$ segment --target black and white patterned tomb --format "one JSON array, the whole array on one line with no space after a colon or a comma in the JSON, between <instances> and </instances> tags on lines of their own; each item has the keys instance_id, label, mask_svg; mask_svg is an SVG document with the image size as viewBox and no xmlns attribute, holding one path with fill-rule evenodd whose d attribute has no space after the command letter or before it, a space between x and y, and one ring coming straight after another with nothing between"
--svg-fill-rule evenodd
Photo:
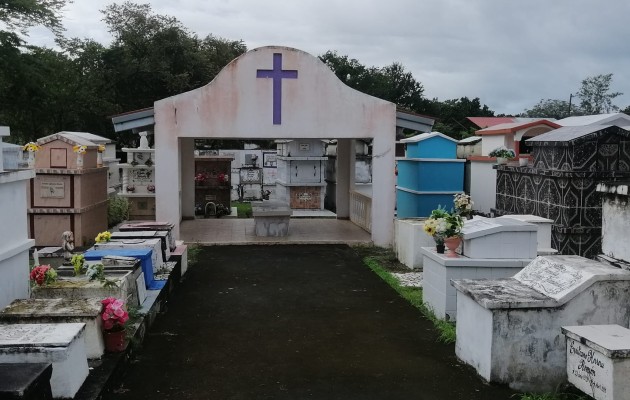
<instances>
[{"instance_id":1,"label":"black and white patterned tomb","mask_svg":"<svg viewBox=\"0 0 630 400\"><path fill-rule=\"evenodd\" d=\"M596 191L597 183L627 180L630 176L630 132L616 126L588 126L564 127L551 131L528 140L528 144L532 146L533 160L533 167L524 167L508 165L494 166L497 170L496 193L496 214L533 214L553 220L552 233L552 245L562 254L573 254L592 258L601 252L601 229L602 213L601 194Z\"/></svg>"}]
</instances>

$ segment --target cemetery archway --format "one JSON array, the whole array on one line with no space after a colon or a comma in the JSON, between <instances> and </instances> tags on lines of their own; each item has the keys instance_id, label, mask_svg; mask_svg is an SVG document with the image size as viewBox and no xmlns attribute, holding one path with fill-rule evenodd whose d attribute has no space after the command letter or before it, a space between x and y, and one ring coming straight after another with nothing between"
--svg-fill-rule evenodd
<instances>
[{"instance_id":1,"label":"cemetery archway","mask_svg":"<svg viewBox=\"0 0 630 400\"><path fill-rule=\"evenodd\" d=\"M225 139L267 139L334 138L338 140L337 212L338 218L348 218L350 214L350 194L353 184L354 166L353 139L373 139L373 192L371 213L372 239L377 246L392 246L395 199L394 174L396 115L395 104L359 92L344 85L324 63L306 52L286 47L270 46L252 50L232 61L207 86L158 101L154 104L156 164L156 219L176 222L176 235L186 205L195 203L190 197L194 191L193 180L181 178L194 175L194 138Z\"/></svg>"}]
</instances>

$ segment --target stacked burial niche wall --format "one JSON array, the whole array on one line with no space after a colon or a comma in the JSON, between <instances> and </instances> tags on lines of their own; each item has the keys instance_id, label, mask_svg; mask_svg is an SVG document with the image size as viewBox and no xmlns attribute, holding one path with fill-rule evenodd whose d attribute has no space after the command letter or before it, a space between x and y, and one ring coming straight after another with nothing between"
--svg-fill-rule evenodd
<instances>
[{"instance_id":1,"label":"stacked burial niche wall","mask_svg":"<svg viewBox=\"0 0 630 400\"><path fill-rule=\"evenodd\" d=\"M616 126L578 126L561 128L528 140L533 150L533 166L524 167L507 165L499 165L494 167L497 171L496 187L497 191L495 213L499 215L510 214L532 214L553 220L552 231L552 247L557 249L562 254L575 254L590 258L594 257L601 252L602 218L602 196L596 190L598 183L626 180L630 177L630 132Z\"/></svg>"}]
</instances>

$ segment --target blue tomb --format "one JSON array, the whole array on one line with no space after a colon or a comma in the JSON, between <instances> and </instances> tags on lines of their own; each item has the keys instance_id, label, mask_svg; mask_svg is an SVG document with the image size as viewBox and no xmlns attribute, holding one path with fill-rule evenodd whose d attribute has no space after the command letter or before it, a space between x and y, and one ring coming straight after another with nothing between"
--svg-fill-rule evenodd
<instances>
[{"instance_id":1,"label":"blue tomb","mask_svg":"<svg viewBox=\"0 0 630 400\"><path fill-rule=\"evenodd\" d=\"M406 156L402 158L397 158L398 174L396 190L397 196L397 214L398 218L426 217L440 205L448 210L452 207L454 194L463 193L464 183L464 170L465 160L456 158L457 142L458 141L438 132L420 134L400 141L406 144Z\"/></svg>"},{"instance_id":2,"label":"blue tomb","mask_svg":"<svg viewBox=\"0 0 630 400\"><path fill-rule=\"evenodd\" d=\"M157 290L161 289L165 286L166 282L165 280L155 280L152 262L152 248L138 248L136 249L122 249L100 250L89 250L84 253L85 260L92 261L92 260L97 261L106 256L119 256L132 257L140 259L142 271L143 270L146 289L151 290Z\"/></svg>"}]
</instances>

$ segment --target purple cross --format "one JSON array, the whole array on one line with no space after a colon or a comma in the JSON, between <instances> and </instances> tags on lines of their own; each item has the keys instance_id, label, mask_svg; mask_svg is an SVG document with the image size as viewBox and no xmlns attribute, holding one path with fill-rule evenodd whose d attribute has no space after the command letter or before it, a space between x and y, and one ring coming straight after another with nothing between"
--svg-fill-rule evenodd
<instances>
[{"instance_id":1,"label":"purple cross","mask_svg":"<svg viewBox=\"0 0 630 400\"><path fill-rule=\"evenodd\" d=\"M298 75L298 70L282 70L282 53L273 53L273 69L269 70L257 69L257 78L273 78L273 124L277 125L281 125L281 110L282 88L282 79L297 79Z\"/></svg>"}]
</instances>

